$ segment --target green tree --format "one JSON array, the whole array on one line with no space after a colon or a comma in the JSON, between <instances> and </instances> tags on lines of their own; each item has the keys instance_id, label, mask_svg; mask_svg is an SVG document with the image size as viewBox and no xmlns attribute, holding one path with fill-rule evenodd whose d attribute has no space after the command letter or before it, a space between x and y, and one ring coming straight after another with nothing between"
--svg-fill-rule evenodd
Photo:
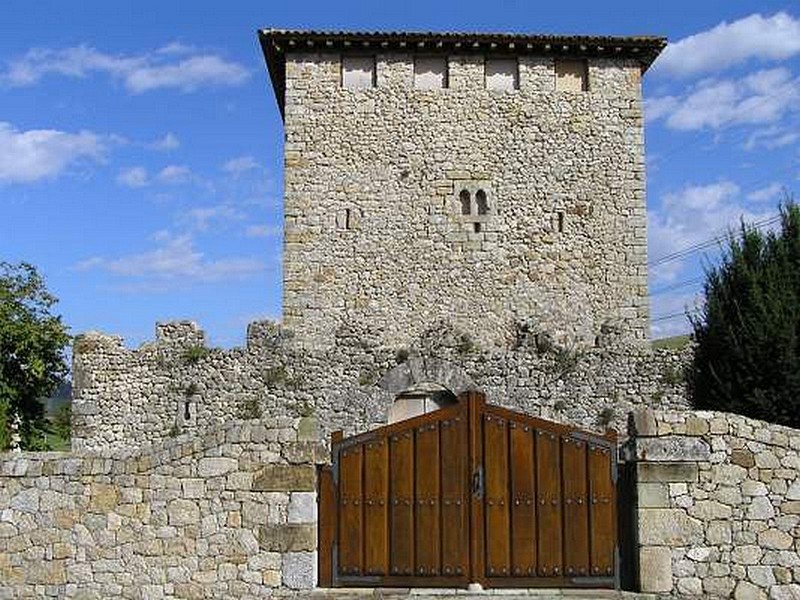
<instances>
[{"instance_id":1,"label":"green tree","mask_svg":"<svg viewBox=\"0 0 800 600\"><path fill-rule=\"evenodd\" d=\"M780 230L764 232L743 223L738 232L730 234L720 265L708 269L704 286L705 304L699 317L691 320L697 345L692 371L693 401L697 408L731 412L795 427L800 427L800 209L790 198L780 208Z\"/></svg>"},{"instance_id":2,"label":"green tree","mask_svg":"<svg viewBox=\"0 0 800 600\"><path fill-rule=\"evenodd\" d=\"M0 424L6 430L0 433L0 442L9 443L8 429L17 415L21 421L20 432L23 449L43 449L46 445L43 434L48 430L42 399L52 393L67 373L65 350L70 338L60 316L52 315L51 310L58 300L46 290L44 280L33 266L27 263L13 264L0 261L0 404L5 407Z\"/></svg>"}]
</instances>

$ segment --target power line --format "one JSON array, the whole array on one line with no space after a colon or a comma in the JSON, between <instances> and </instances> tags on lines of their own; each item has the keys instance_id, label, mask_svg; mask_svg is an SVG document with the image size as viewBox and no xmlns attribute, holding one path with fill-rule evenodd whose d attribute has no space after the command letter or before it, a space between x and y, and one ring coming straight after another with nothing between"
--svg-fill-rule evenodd
<instances>
[{"instance_id":1,"label":"power line","mask_svg":"<svg viewBox=\"0 0 800 600\"><path fill-rule=\"evenodd\" d=\"M665 263L680 259L724 241L726 234L719 234L714 237L694 244L665 255L648 263L650 267L658 266ZM760 229L780 221L781 215L777 214L752 223L748 225L750 228Z\"/></svg>"},{"instance_id":2,"label":"power line","mask_svg":"<svg viewBox=\"0 0 800 600\"><path fill-rule=\"evenodd\" d=\"M665 315L658 316L651 319L651 323L654 323L669 320L680 317L688 317L692 315L697 314L702 309L697 308L690 311L683 311Z\"/></svg>"},{"instance_id":3,"label":"power line","mask_svg":"<svg viewBox=\"0 0 800 600\"><path fill-rule=\"evenodd\" d=\"M694 278L685 280L668 285L662 287L657 289L650 292L650 296L654 296L662 294L666 292L672 291L683 288L693 286L703 281L703 277L696 277Z\"/></svg>"}]
</instances>

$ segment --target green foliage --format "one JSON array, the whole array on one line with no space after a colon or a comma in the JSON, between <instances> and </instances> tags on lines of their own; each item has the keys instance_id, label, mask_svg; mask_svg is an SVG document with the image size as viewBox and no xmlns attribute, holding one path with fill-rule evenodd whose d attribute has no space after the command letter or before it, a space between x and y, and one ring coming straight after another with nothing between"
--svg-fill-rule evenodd
<instances>
[{"instance_id":1,"label":"green foliage","mask_svg":"<svg viewBox=\"0 0 800 600\"><path fill-rule=\"evenodd\" d=\"M691 320L697 345L691 376L694 403L697 408L726 411L800 428L800 208L789 199L781 208L781 226L778 232L763 232L743 224L737 233L731 233L720 264L708 270L704 286L705 302L701 315Z\"/></svg>"},{"instance_id":2,"label":"green foliage","mask_svg":"<svg viewBox=\"0 0 800 600\"><path fill-rule=\"evenodd\" d=\"M662 375L662 380L666 385L673 386L681 385L685 382L686 378L685 372L683 368L671 365L667 365L663 370Z\"/></svg>"},{"instance_id":3,"label":"green foliage","mask_svg":"<svg viewBox=\"0 0 800 600\"><path fill-rule=\"evenodd\" d=\"M195 396L199 391L199 386L193 382L188 384L184 390L184 395L188 397Z\"/></svg>"},{"instance_id":4,"label":"green foliage","mask_svg":"<svg viewBox=\"0 0 800 600\"><path fill-rule=\"evenodd\" d=\"M71 436L71 404L63 404L56 412L51 420L52 424L52 432L60 439L68 441Z\"/></svg>"},{"instance_id":5,"label":"green foliage","mask_svg":"<svg viewBox=\"0 0 800 600\"><path fill-rule=\"evenodd\" d=\"M20 431L22 448L31 450L46 448L45 432L49 429L41 399L50 395L68 372L64 353L70 338L60 316L53 315L51 311L58 300L47 291L43 279L32 265L22 263L15 265L0 261L0 402L6 406L5 431L0 434L0 440L7 439L9 426L14 414L21 418Z\"/></svg>"},{"instance_id":6,"label":"green foliage","mask_svg":"<svg viewBox=\"0 0 800 600\"><path fill-rule=\"evenodd\" d=\"M610 406L607 406L602 409L598 415L597 420L598 424L603 427L607 427L614 421L616 414L614 408Z\"/></svg>"},{"instance_id":7,"label":"green foliage","mask_svg":"<svg viewBox=\"0 0 800 600\"><path fill-rule=\"evenodd\" d=\"M464 333L460 335L456 348L457 353L463 356L469 354L478 350L477 345L469 334Z\"/></svg>"},{"instance_id":8,"label":"green foliage","mask_svg":"<svg viewBox=\"0 0 800 600\"><path fill-rule=\"evenodd\" d=\"M177 424L173 424L173 425L168 432L168 436L171 438L175 438L181 434L181 429Z\"/></svg>"},{"instance_id":9,"label":"green foliage","mask_svg":"<svg viewBox=\"0 0 800 600\"><path fill-rule=\"evenodd\" d=\"M378 380L379 374L376 369L367 369L360 373L358 382L360 386L370 386L375 384Z\"/></svg>"},{"instance_id":10,"label":"green foliage","mask_svg":"<svg viewBox=\"0 0 800 600\"><path fill-rule=\"evenodd\" d=\"M396 351L395 358L396 364L401 364L407 362L409 355L409 350L406 348L401 348Z\"/></svg>"},{"instance_id":11,"label":"green foliage","mask_svg":"<svg viewBox=\"0 0 800 600\"><path fill-rule=\"evenodd\" d=\"M671 349L675 350L683 348L691 342L691 336L687 335L679 335L676 336L658 339L652 341L651 346L655 349Z\"/></svg>"},{"instance_id":12,"label":"green foliage","mask_svg":"<svg viewBox=\"0 0 800 600\"><path fill-rule=\"evenodd\" d=\"M265 384L269 387L273 387L281 385L287 382L288 378L288 374L286 368L282 365L276 365L278 366L269 367L264 370L264 378Z\"/></svg>"},{"instance_id":13,"label":"green foliage","mask_svg":"<svg viewBox=\"0 0 800 600\"><path fill-rule=\"evenodd\" d=\"M4 400L0 400L0 451L9 448L11 441L11 420L10 407L8 401Z\"/></svg>"},{"instance_id":14,"label":"green foliage","mask_svg":"<svg viewBox=\"0 0 800 600\"><path fill-rule=\"evenodd\" d=\"M210 350L204 346L200 345L194 345L185 349L183 353L183 359L189 364L196 364L209 355Z\"/></svg>"},{"instance_id":15,"label":"green foliage","mask_svg":"<svg viewBox=\"0 0 800 600\"><path fill-rule=\"evenodd\" d=\"M258 399L254 397L246 397L242 402L240 408L239 417L246 420L253 419L259 419L262 415L262 411Z\"/></svg>"}]
</instances>

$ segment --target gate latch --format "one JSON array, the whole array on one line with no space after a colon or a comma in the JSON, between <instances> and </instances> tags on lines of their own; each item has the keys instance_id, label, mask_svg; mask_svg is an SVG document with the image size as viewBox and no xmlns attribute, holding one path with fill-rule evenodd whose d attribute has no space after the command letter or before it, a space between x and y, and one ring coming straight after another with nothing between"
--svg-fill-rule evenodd
<instances>
[{"instance_id":1,"label":"gate latch","mask_svg":"<svg viewBox=\"0 0 800 600\"><path fill-rule=\"evenodd\" d=\"M479 499L483 497L484 493L484 475L483 466L481 465L474 470L472 478L472 492L474 497Z\"/></svg>"}]
</instances>

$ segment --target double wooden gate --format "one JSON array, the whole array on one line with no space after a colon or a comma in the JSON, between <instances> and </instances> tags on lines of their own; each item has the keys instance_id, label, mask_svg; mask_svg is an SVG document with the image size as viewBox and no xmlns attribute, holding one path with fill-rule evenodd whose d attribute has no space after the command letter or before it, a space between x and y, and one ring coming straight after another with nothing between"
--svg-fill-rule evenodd
<instances>
[{"instance_id":1,"label":"double wooden gate","mask_svg":"<svg viewBox=\"0 0 800 600\"><path fill-rule=\"evenodd\" d=\"M616 478L615 438L585 432L487 404L480 393L465 393L456 405L346 439L334 433L331 465L320 473L319 577L321 586L384 586L461 587L476 581L487 587L615 587L617 583L615 482Z\"/></svg>"}]
</instances>

